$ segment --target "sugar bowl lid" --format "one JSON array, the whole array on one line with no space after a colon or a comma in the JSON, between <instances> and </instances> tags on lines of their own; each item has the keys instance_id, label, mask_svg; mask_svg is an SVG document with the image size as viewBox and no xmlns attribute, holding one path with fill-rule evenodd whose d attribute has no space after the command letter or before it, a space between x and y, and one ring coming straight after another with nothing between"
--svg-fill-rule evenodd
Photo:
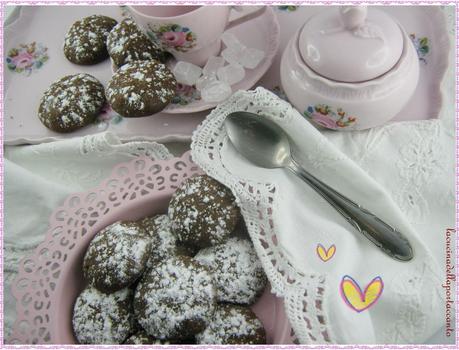
<instances>
[{"instance_id":1,"label":"sugar bowl lid","mask_svg":"<svg viewBox=\"0 0 459 350\"><path fill-rule=\"evenodd\" d=\"M306 64L319 75L336 81L353 83L367 81L378 77L389 71L398 61L402 55L404 40L402 31L397 23L387 14L383 11L375 8L363 6L346 6L327 9L311 17L305 24L300 33L298 44L301 55Z\"/></svg>"}]
</instances>

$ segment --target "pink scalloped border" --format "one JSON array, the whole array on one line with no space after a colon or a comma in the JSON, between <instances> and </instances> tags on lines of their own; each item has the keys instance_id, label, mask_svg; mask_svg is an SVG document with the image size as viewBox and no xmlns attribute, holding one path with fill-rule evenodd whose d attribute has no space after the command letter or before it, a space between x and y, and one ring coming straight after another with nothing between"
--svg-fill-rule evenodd
<instances>
[{"instance_id":1,"label":"pink scalloped border","mask_svg":"<svg viewBox=\"0 0 459 350\"><path fill-rule=\"evenodd\" d=\"M31 255L23 258L19 264L18 274L12 285L12 293L16 300L16 309L17 317L10 340L15 343L22 344L29 342L34 331L37 343L59 343L61 339L69 339L69 334L63 335L61 331L54 329L62 326L58 323L54 322L53 315L58 315L62 312L60 306L68 293L67 284L63 285L63 280L70 274L72 262L77 259L79 248L91 239L93 234L98 231L98 227L108 220L115 220L123 209L122 202L131 207L153 201L157 201L166 196L170 196L184 179L203 172L192 162L190 150L180 157L167 160L158 160L154 161L146 157L140 157L130 161L116 165L113 169L110 176L95 188L84 192L69 195L59 207L54 210L50 217L48 230L42 243L38 245ZM53 274L52 263L56 253L60 256L66 256L57 269L59 273L58 277L52 278L48 275ZM75 213L79 212L86 213L86 209L90 212L99 210L101 215L94 219L95 223L90 224L90 218L82 218ZM38 312L30 303L23 307L20 301L28 295L36 303L43 304ZM81 234L72 238L70 230L81 232L87 228L88 235ZM29 331L21 332L21 325L24 321L30 325ZM72 222L82 223L81 227L76 228L69 223L68 218L72 218ZM148 191L142 192L148 186L148 176L154 178ZM36 297L38 291L32 287L33 283L40 283L38 290L40 296ZM25 280L28 284L20 289L19 284ZM39 327L46 328L40 337ZM134 199L128 198L133 192L137 195ZM98 209L94 208L101 203L105 204ZM45 332L49 332L49 337L44 336ZM55 287L49 288L54 281ZM89 209L85 205L95 207ZM42 253L46 250L46 258ZM46 269L49 273L41 273ZM140 185L143 179L144 187ZM139 173L145 176L138 177ZM49 296L44 297L47 291ZM87 201L92 196L91 202Z\"/></svg>"}]
</instances>

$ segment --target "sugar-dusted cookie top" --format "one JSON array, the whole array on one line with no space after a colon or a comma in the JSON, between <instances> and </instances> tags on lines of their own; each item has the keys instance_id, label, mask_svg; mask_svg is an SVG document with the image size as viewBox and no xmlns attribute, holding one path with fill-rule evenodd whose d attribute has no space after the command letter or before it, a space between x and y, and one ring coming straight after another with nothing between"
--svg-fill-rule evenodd
<instances>
[{"instance_id":1,"label":"sugar-dusted cookie top","mask_svg":"<svg viewBox=\"0 0 459 350\"><path fill-rule=\"evenodd\" d=\"M38 111L38 116L41 122L48 128L56 132L64 133L74 131L92 123L100 112L105 102L104 88L98 80L89 74L80 73L66 76L53 83L45 92L41 99Z\"/></svg>"},{"instance_id":2,"label":"sugar-dusted cookie top","mask_svg":"<svg viewBox=\"0 0 459 350\"><path fill-rule=\"evenodd\" d=\"M68 60L76 64L85 65L95 64L104 60L108 57L106 42L108 34L117 23L117 21L109 17L100 15L92 15L75 22L70 28L64 40L64 53Z\"/></svg>"},{"instance_id":3,"label":"sugar-dusted cookie top","mask_svg":"<svg viewBox=\"0 0 459 350\"><path fill-rule=\"evenodd\" d=\"M163 64L157 61L134 61L123 66L117 70L108 84L106 94L108 100L111 106L116 112L125 117L139 117L148 116L159 112L168 105L175 95L176 85L176 81L171 71Z\"/></svg>"}]
</instances>

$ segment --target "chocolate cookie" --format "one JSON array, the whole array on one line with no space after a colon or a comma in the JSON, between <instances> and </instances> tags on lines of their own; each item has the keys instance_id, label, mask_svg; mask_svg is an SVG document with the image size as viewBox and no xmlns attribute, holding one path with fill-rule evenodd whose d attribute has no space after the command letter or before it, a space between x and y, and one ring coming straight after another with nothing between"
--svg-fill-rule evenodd
<instances>
[{"instance_id":1,"label":"chocolate cookie","mask_svg":"<svg viewBox=\"0 0 459 350\"><path fill-rule=\"evenodd\" d=\"M230 190L215 180L206 175L200 175L186 180L183 184L173 195L169 207L168 214L172 224L172 230L176 234L178 242L187 246L203 248L209 246L223 243L229 236L235 227L239 217L239 210L235 203L235 199Z\"/></svg>"},{"instance_id":2,"label":"chocolate cookie","mask_svg":"<svg viewBox=\"0 0 459 350\"><path fill-rule=\"evenodd\" d=\"M112 60L116 67L120 67L127 63L142 60L157 60L165 62L167 56L166 55L157 44L152 41L145 35L142 32L131 19L125 19L114 27L110 32L107 38L107 44L108 52Z\"/></svg>"},{"instance_id":3,"label":"chocolate cookie","mask_svg":"<svg viewBox=\"0 0 459 350\"><path fill-rule=\"evenodd\" d=\"M134 283L141 275L145 269L151 246L150 240L147 236L142 226L134 222L122 221L113 224L100 231L91 242L85 255L83 265L84 276L87 281L101 291L108 293L121 289Z\"/></svg>"},{"instance_id":4,"label":"chocolate cookie","mask_svg":"<svg viewBox=\"0 0 459 350\"><path fill-rule=\"evenodd\" d=\"M203 265L209 267L213 273L217 290L217 301L226 302L241 304L253 304L257 298L263 291L267 282L267 278L265 274L260 261L250 241L237 237L233 237L223 244L201 250L194 258L197 261Z\"/></svg>"},{"instance_id":5,"label":"chocolate cookie","mask_svg":"<svg viewBox=\"0 0 459 350\"><path fill-rule=\"evenodd\" d=\"M266 344L266 336L264 328L262 324L253 312L249 308L241 306L228 304L221 304L216 307L215 312L208 326L203 332L196 335L197 344Z\"/></svg>"},{"instance_id":6,"label":"chocolate cookie","mask_svg":"<svg viewBox=\"0 0 459 350\"><path fill-rule=\"evenodd\" d=\"M148 116L159 112L166 107L175 95L176 81L170 70L163 64L156 61L135 61L122 66L117 70L108 84L106 94L111 107L120 115L126 117L139 117Z\"/></svg>"},{"instance_id":7,"label":"chocolate cookie","mask_svg":"<svg viewBox=\"0 0 459 350\"><path fill-rule=\"evenodd\" d=\"M108 58L108 54L106 46L106 40L109 33L117 23L117 21L107 16L96 15L92 15L76 22L71 26L64 40L64 53L68 60L76 64L83 65L89 65L98 63Z\"/></svg>"},{"instance_id":8,"label":"chocolate cookie","mask_svg":"<svg viewBox=\"0 0 459 350\"><path fill-rule=\"evenodd\" d=\"M75 335L80 344L121 344L132 331L133 320L132 305L132 290L126 288L112 294L105 294L92 287L87 287L78 297L74 305L72 322Z\"/></svg>"},{"instance_id":9,"label":"chocolate cookie","mask_svg":"<svg viewBox=\"0 0 459 350\"><path fill-rule=\"evenodd\" d=\"M144 275L137 286L134 299L134 310L138 321L148 334L160 339L186 339L205 329L214 310L215 304L215 291L212 281L212 276L206 268L187 257L173 257L162 262Z\"/></svg>"},{"instance_id":10,"label":"chocolate cookie","mask_svg":"<svg viewBox=\"0 0 459 350\"><path fill-rule=\"evenodd\" d=\"M177 253L176 240L175 236L171 232L169 219L167 215L159 215L154 217L148 217L142 220L142 223L147 233L151 239L151 252L147 263L147 267L150 268L154 266L163 260L175 255Z\"/></svg>"},{"instance_id":11,"label":"chocolate cookie","mask_svg":"<svg viewBox=\"0 0 459 350\"><path fill-rule=\"evenodd\" d=\"M98 80L89 74L83 74L79 74L66 76L55 82L47 89L41 99L38 111L38 116L41 122L48 128L56 132L64 133L73 131L83 127L93 122L101 110L105 102L104 88Z\"/></svg>"},{"instance_id":12,"label":"chocolate cookie","mask_svg":"<svg viewBox=\"0 0 459 350\"><path fill-rule=\"evenodd\" d=\"M162 340L156 339L147 334L146 332L142 330L129 337L124 343L125 344L134 344L138 345L147 344L152 344L159 345L170 344L172 343L167 340Z\"/></svg>"}]
</instances>

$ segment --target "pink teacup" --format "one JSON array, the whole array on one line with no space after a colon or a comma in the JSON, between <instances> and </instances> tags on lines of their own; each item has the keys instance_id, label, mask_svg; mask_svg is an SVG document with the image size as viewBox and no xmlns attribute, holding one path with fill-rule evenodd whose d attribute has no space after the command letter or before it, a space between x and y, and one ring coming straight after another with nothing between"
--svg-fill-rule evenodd
<instances>
[{"instance_id":1,"label":"pink teacup","mask_svg":"<svg viewBox=\"0 0 459 350\"><path fill-rule=\"evenodd\" d=\"M146 33L150 37L157 39L164 45L165 49L173 54L176 59L192 63L203 66L209 57L219 54L221 47L220 35L226 30L234 26L251 19L262 13L265 7L252 7L250 11L243 13L230 21L229 19L231 10L230 6L165 6L157 5L155 6L128 6L133 17L136 22Z\"/></svg>"}]
</instances>

